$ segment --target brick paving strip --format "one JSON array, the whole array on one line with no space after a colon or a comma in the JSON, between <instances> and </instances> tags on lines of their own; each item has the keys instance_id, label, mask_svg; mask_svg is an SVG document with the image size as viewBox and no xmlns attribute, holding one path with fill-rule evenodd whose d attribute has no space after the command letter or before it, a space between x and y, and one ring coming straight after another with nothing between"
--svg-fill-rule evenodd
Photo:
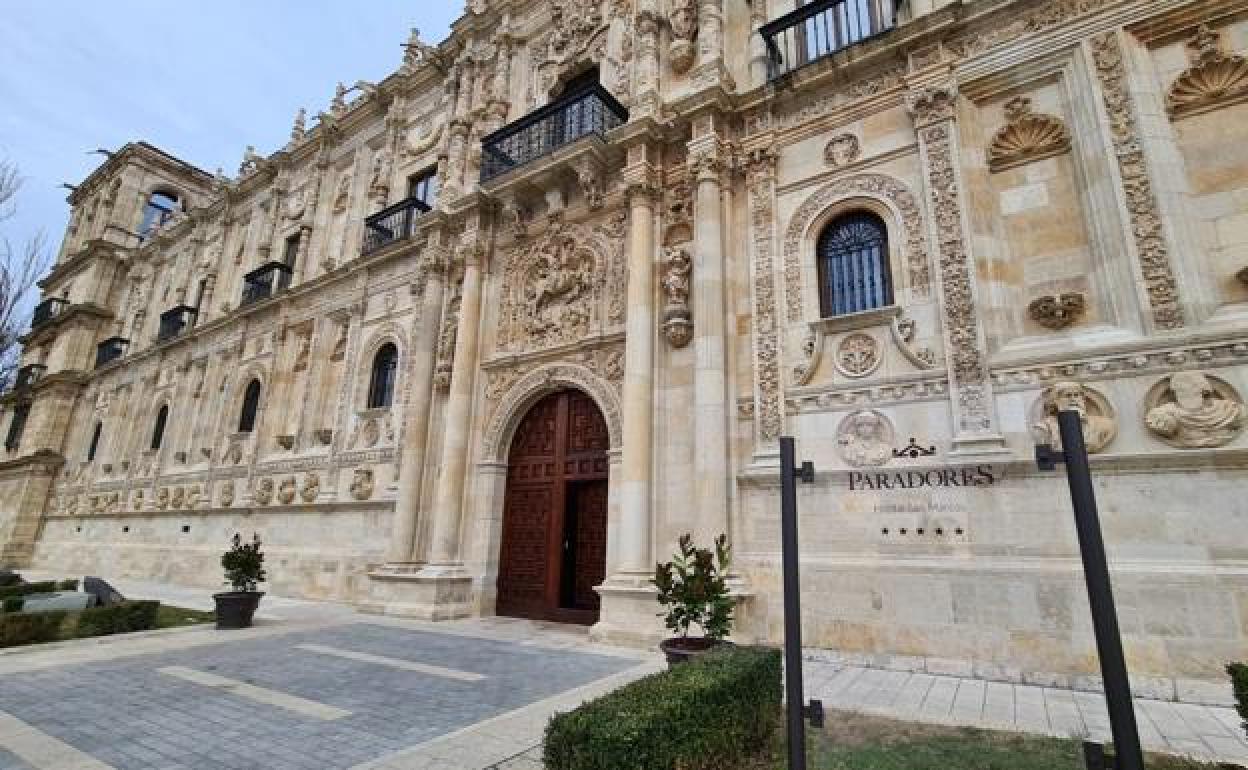
<instances>
[{"instance_id":1,"label":"brick paving strip","mask_svg":"<svg viewBox=\"0 0 1248 770\"><path fill-rule=\"evenodd\" d=\"M216 688L257 702L279 707L302 715L324 720L334 720L349 716L352 712L332 706L267 688L257 686L241 681L181 666L167 666L156 669L160 673L212 688Z\"/></svg>"},{"instance_id":2,"label":"brick paving strip","mask_svg":"<svg viewBox=\"0 0 1248 770\"><path fill-rule=\"evenodd\" d=\"M358 652L317 644L296 644L296 649L368 663L467 682L474 682L486 679L485 675L388 657Z\"/></svg>"},{"instance_id":3,"label":"brick paving strip","mask_svg":"<svg viewBox=\"0 0 1248 770\"><path fill-rule=\"evenodd\" d=\"M0 748L14 755L37 770L114 770L112 766L104 763L0 710Z\"/></svg>"}]
</instances>

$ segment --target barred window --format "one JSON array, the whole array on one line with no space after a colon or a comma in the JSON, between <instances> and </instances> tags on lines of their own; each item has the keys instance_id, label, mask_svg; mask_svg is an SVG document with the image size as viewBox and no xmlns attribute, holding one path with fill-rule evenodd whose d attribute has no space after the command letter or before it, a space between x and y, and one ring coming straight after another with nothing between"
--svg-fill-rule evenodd
<instances>
[{"instance_id":1,"label":"barred window","mask_svg":"<svg viewBox=\"0 0 1248 770\"><path fill-rule=\"evenodd\" d=\"M855 211L839 217L831 222L820 234L817 245L817 256L821 313L823 317L844 315L886 306L894 302L888 262L887 228L878 216L866 211Z\"/></svg>"},{"instance_id":2,"label":"barred window","mask_svg":"<svg viewBox=\"0 0 1248 770\"><path fill-rule=\"evenodd\" d=\"M253 379L248 385L244 395L238 430L241 433L251 433L255 427L255 423L261 395L261 385L258 379Z\"/></svg>"},{"instance_id":3,"label":"barred window","mask_svg":"<svg viewBox=\"0 0 1248 770\"><path fill-rule=\"evenodd\" d=\"M397 349L393 343L386 343L377 352L373 360L368 399L368 408L386 408L392 405L398 360Z\"/></svg>"}]
</instances>

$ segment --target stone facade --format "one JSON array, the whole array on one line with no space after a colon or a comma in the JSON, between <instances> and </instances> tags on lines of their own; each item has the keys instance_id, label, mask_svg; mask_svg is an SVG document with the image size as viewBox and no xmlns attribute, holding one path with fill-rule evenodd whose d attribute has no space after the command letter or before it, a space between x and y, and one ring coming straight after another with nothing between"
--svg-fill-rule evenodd
<instances>
[{"instance_id":1,"label":"stone facade","mask_svg":"<svg viewBox=\"0 0 1248 770\"><path fill-rule=\"evenodd\" d=\"M778 437L792 434L818 473L801 492L805 643L867 662L1016 680L1071 682L1098 670L1064 480L1035 470L1033 444L1050 437L1056 408L1084 413L1130 668L1143 687L1219 677L1223 663L1248 653L1248 548L1240 544L1248 469L1248 64L1248 3L1240 0L911 0L866 39L782 74L761 30L793 10L791 2L472 0L448 40L434 47L413 34L398 70L380 83L342 87L313 121L297 116L288 146L264 158L249 147L236 177L208 174L139 142L119 151L77 188L60 260L40 286L66 308L26 336L23 357L41 376L0 398L0 430L25 413L20 439L0 464L0 559L23 565L217 585L219 552L233 530L260 531L270 547L272 590L351 602L379 611L438 619L494 611L511 441L526 411L548 392L575 387L594 398L610 433L607 564L597 636L643 643L660 635L648 573L682 533L728 533L735 547L740 639L780 639ZM824 317L817 250L828 223L858 211L884 222L890 298L865 312ZM495 174L494 132L542 112L587 70L629 111L620 125L565 142ZM369 372L386 345L398 352L393 400L373 406ZM429 212L404 207L407 183L434 169L439 193ZM139 237L151 193L176 194L181 210ZM246 274L277 260L283 281L243 303ZM184 329L160 339L160 315L181 305L195 310ZM93 368L97 343L126 338L125 355ZM250 430L240 422L253 380L261 388ZM161 442L150 441L162 406L169 417ZM410 225L373 214L406 210Z\"/></svg>"}]
</instances>

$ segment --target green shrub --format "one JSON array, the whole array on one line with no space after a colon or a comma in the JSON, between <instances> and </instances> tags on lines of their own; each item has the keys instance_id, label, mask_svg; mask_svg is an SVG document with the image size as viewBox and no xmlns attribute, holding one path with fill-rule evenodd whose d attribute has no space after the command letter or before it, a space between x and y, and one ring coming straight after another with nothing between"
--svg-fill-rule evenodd
<instances>
[{"instance_id":1,"label":"green shrub","mask_svg":"<svg viewBox=\"0 0 1248 770\"><path fill-rule=\"evenodd\" d=\"M22 579L17 572L0 572L0 587L8 587L18 585Z\"/></svg>"},{"instance_id":2,"label":"green shrub","mask_svg":"<svg viewBox=\"0 0 1248 770\"><path fill-rule=\"evenodd\" d=\"M57 639L63 622L67 614L65 611L27 614L0 614L0 648L52 641Z\"/></svg>"},{"instance_id":3,"label":"green shrub","mask_svg":"<svg viewBox=\"0 0 1248 770\"><path fill-rule=\"evenodd\" d=\"M79 585L79 580L75 579L69 579L58 582L57 589L61 591L69 591L74 592L78 591Z\"/></svg>"},{"instance_id":4,"label":"green shrub","mask_svg":"<svg viewBox=\"0 0 1248 770\"><path fill-rule=\"evenodd\" d=\"M49 593L57 591L57 583L54 581L41 581L43 582L27 583L0 588L0 599L16 596L23 596L38 593Z\"/></svg>"},{"instance_id":5,"label":"green shrub","mask_svg":"<svg viewBox=\"0 0 1248 770\"><path fill-rule=\"evenodd\" d=\"M221 564L225 572L226 583L232 586L234 591L257 591L257 584L266 580L266 573L263 567L264 555L261 550L261 542L257 533L253 533L253 541L249 544L243 544L240 533L233 536L231 549L222 554Z\"/></svg>"},{"instance_id":6,"label":"green shrub","mask_svg":"<svg viewBox=\"0 0 1248 770\"><path fill-rule=\"evenodd\" d=\"M77 637L94 637L136 631L148 630L154 628L160 604L158 601L148 601L125 601L118 604L85 609L78 613L76 624L73 635Z\"/></svg>"},{"instance_id":7,"label":"green shrub","mask_svg":"<svg viewBox=\"0 0 1248 770\"><path fill-rule=\"evenodd\" d=\"M637 681L567 713L556 715L545 729L544 762L549 770L706 770L733 766L743 758L759 752L767 745L780 712L782 667L780 651L763 648L729 648L704 655L692 662Z\"/></svg>"},{"instance_id":8,"label":"green shrub","mask_svg":"<svg viewBox=\"0 0 1248 770\"><path fill-rule=\"evenodd\" d=\"M1241 718L1245 720L1241 725L1248 733L1248 664L1240 663L1231 663L1225 668L1232 682L1234 696L1237 702L1237 710Z\"/></svg>"},{"instance_id":9,"label":"green shrub","mask_svg":"<svg viewBox=\"0 0 1248 770\"><path fill-rule=\"evenodd\" d=\"M23 597L6 597L0 604L0 612L7 613L16 613L22 610L25 601Z\"/></svg>"}]
</instances>

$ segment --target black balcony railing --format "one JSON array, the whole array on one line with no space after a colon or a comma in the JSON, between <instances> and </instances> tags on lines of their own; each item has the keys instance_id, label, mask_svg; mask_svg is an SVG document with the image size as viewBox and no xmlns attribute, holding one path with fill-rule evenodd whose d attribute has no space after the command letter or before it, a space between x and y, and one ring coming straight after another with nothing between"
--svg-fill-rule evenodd
<instances>
[{"instance_id":1,"label":"black balcony railing","mask_svg":"<svg viewBox=\"0 0 1248 770\"><path fill-rule=\"evenodd\" d=\"M197 315L197 308L185 305L180 305L163 312L160 316L160 323L157 336L157 341L162 342L176 337L192 324L194 319Z\"/></svg>"},{"instance_id":2,"label":"black balcony railing","mask_svg":"<svg viewBox=\"0 0 1248 770\"><path fill-rule=\"evenodd\" d=\"M378 250L392 243L411 237L415 220L422 214L430 211L430 206L418 198L410 197L386 208L366 218L364 239L361 252L366 255Z\"/></svg>"},{"instance_id":3,"label":"black balcony railing","mask_svg":"<svg viewBox=\"0 0 1248 770\"><path fill-rule=\"evenodd\" d=\"M255 269L245 275L241 303L244 306L261 301L290 286L292 275L292 268L283 262L271 261Z\"/></svg>"},{"instance_id":4,"label":"black balcony railing","mask_svg":"<svg viewBox=\"0 0 1248 770\"><path fill-rule=\"evenodd\" d=\"M114 336L103 341L98 344L95 362L95 368L99 368L120 358L125 354L129 344L129 340L118 336Z\"/></svg>"},{"instance_id":5,"label":"black balcony railing","mask_svg":"<svg viewBox=\"0 0 1248 770\"><path fill-rule=\"evenodd\" d=\"M759 30L767 46L771 79L777 79L818 60L863 41L889 31L895 26L896 0L815 0L763 26Z\"/></svg>"},{"instance_id":6,"label":"black balcony railing","mask_svg":"<svg viewBox=\"0 0 1248 770\"><path fill-rule=\"evenodd\" d=\"M42 378L47 369L46 365L38 364L29 364L18 369L15 377L13 386L14 390L19 390L29 388Z\"/></svg>"},{"instance_id":7,"label":"black balcony railing","mask_svg":"<svg viewBox=\"0 0 1248 770\"><path fill-rule=\"evenodd\" d=\"M44 325L63 313L68 307L70 303L66 299L53 297L45 299L38 304L35 308L32 315L31 328L32 331Z\"/></svg>"},{"instance_id":8,"label":"black balcony railing","mask_svg":"<svg viewBox=\"0 0 1248 770\"><path fill-rule=\"evenodd\" d=\"M537 159L590 134L602 135L628 121L628 111L601 85L595 85L561 98L482 138L481 182L485 181Z\"/></svg>"}]
</instances>

